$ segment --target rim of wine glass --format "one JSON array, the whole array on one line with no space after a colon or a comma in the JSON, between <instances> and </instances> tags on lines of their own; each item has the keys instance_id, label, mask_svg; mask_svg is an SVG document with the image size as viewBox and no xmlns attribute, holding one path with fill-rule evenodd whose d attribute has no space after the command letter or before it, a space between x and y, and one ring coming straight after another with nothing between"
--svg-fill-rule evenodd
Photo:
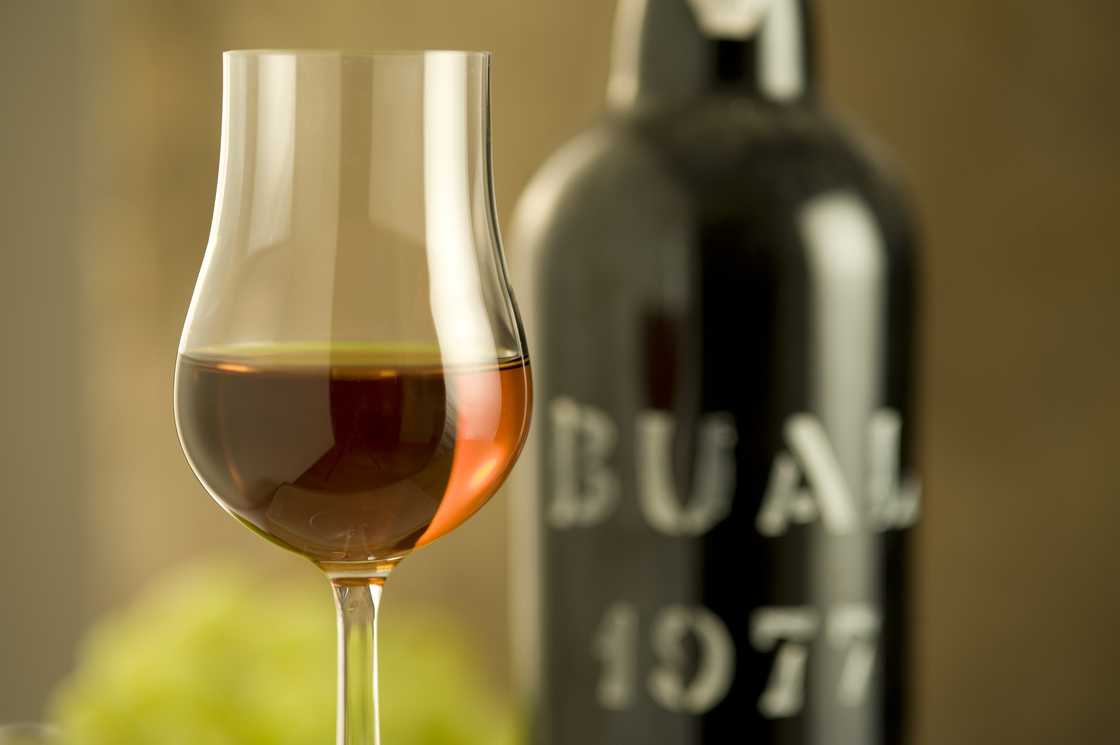
<instances>
[{"instance_id":1,"label":"rim of wine glass","mask_svg":"<svg viewBox=\"0 0 1120 745\"><path fill-rule=\"evenodd\" d=\"M407 57L420 58L432 56L455 56L489 61L492 55L491 51L479 50L432 49L374 50L317 48L260 48L258 49L233 49L223 51L223 56L236 57L285 56L300 57L340 57L374 59L381 58L396 58Z\"/></svg>"}]
</instances>

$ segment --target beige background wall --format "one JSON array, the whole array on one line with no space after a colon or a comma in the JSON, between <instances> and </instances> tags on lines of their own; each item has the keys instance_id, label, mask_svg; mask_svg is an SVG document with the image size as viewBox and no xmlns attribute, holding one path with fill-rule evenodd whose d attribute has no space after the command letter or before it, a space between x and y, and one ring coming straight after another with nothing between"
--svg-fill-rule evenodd
<instances>
[{"instance_id":1,"label":"beige background wall","mask_svg":"<svg viewBox=\"0 0 1120 745\"><path fill-rule=\"evenodd\" d=\"M78 568L86 556L79 501L81 477L78 461L79 349L76 213L77 85L75 77L77 28L70 3L0 4L0 723L35 712L43 690L66 669L69 646L81 627L82 580Z\"/></svg>"},{"instance_id":2,"label":"beige background wall","mask_svg":"<svg viewBox=\"0 0 1120 745\"><path fill-rule=\"evenodd\" d=\"M889 145L909 176L926 228L923 430L929 497L919 567L920 743L1092 742L1120 728L1114 681L1120 665L1120 602L1117 598L1120 418L1120 252L1113 223L1120 192L1120 97L1116 96L1120 5L1110 0L908 0L822 0L821 39L829 99ZM489 48L494 51L495 149L500 214L507 224L515 199L538 163L600 110L614 3L604 0L357 1L168 0L0 4L5 201L3 317L4 372L0 465L7 474L0 537L0 719L33 715L43 688L65 666L74 629L88 617L121 601L160 569L203 551L222 549L316 582L314 570L249 536L206 499L181 460L171 419L170 384L177 336L208 231L217 161L221 48L270 46ZM385 623L392 623L393 604L428 602L448 607L476 629L503 681L506 667L507 496L457 533L406 561L392 585ZM79 58L70 89L55 53ZM52 641L38 659L24 652L37 636ZM67 184L78 189L80 210L67 203Z\"/></svg>"}]
</instances>

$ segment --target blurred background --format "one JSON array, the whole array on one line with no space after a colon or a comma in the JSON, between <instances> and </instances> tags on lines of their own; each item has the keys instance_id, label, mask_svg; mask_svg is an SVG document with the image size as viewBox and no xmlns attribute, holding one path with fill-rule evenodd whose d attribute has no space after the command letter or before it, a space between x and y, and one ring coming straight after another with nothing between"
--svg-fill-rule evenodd
<instances>
[{"instance_id":1,"label":"blurred background","mask_svg":"<svg viewBox=\"0 0 1120 745\"><path fill-rule=\"evenodd\" d=\"M252 537L207 499L180 455L171 414L171 379L178 337L209 229L218 157L222 49L251 47L476 48L494 51L494 144L500 217L507 225L517 197L540 162L602 110L614 3L602 0L357 1L219 0L1 0L0 5L0 175L2 373L0 379L0 722L41 718L51 690L72 669L83 630L175 566L217 553L307 587L329 611L328 593L313 567ZM1117 526L1120 522L1120 252L1114 224L1120 193L1119 5L1111 0L908 0L820 0L818 25L822 70L830 106L874 133L902 165L919 209L925 234L921 441L928 506L919 538L918 743L1086 742L1120 728L1116 675L1120 666ZM388 630L418 609L455 619L497 699L509 697L508 514L510 490L474 520L404 563L392 582L383 622Z\"/></svg>"}]
</instances>

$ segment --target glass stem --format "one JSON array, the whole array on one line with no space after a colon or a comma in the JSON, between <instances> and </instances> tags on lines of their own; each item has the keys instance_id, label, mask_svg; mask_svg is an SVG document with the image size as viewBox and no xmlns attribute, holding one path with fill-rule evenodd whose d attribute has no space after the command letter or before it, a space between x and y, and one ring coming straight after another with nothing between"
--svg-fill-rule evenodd
<instances>
[{"instance_id":1,"label":"glass stem","mask_svg":"<svg viewBox=\"0 0 1120 745\"><path fill-rule=\"evenodd\" d=\"M377 646L377 622L381 595L385 576L365 578L335 578L331 580L337 612L338 642L338 680L337 745L379 745Z\"/></svg>"}]
</instances>

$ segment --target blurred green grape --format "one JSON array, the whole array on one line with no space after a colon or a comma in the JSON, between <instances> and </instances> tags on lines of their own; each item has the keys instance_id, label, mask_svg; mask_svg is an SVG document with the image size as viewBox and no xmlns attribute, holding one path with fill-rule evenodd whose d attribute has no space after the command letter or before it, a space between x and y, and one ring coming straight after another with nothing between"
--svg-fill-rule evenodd
<instances>
[{"instance_id":1,"label":"blurred green grape","mask_svg":"<svg viewBox=\"0 0 1120 745\"><path fill-rule=\"evenodd\" d=\"M98 623L84 643L75 672L61 685L49 711L71 745L330 745L335 739L335 625L329 590L262 581L231 564L210 563L161 582L129 608ZM382 740L387 745L506 745L513 741L511 709L486 686L480 661L460 627L427 613L390 609L381 622Z\"/></svg>"},{"instance_id":2,"label":"blurred green grape","mask_svg":"<svg viewBox=\"0 0 1120 745\"><path fill-rule=\"evenodd\" d=\"M60 745L57 733L51 728L33 724L14 724L0 727L0 745Z\"/></svg>"}]
</instances>

